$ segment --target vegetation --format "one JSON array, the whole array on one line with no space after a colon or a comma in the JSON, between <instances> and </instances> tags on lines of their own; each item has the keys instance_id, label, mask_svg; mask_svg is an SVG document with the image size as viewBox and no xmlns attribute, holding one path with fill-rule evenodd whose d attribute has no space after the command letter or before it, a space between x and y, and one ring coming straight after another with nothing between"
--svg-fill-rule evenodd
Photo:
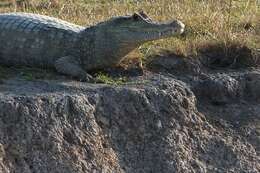
<instances>
[{"instance_id":1,"label":"vegetation","mask_svg":"<svg viewBox=\"0 0 260 173\"><path fill-rule=\"evenodd\" d=\"M128 80L124 77L114 77L114 78L105 73L100 72L96 74L95 77L98 82L99 80L101 84L102 83L113 85L121 85L123 84Z\"/></svg>"},{"instance_id":2,"label":"vegetation","mask_svg":"<svg viewBox=\"0 0 260 173\"><path fill-rule=\"evenodd\" d=\"M224 47L229 47L230 44L242 45L254 50L260 50L260 0L47 0L1 0L0 5L0 12L5 12L18 11L38 13L57 17L75 23L82 25L92 25L109 18L113 16L131 14L137 11L142 10L149 14L154 19L160 21L175 19L179 19L185 23L187 27L184 35L177 38L171 38L152 42L139 47L140 57L146 58L158 50L165 49L170 50L177 54L183 55L196 54L199 48L205 45L215 43Z\"/></svg>"}]
</instances>

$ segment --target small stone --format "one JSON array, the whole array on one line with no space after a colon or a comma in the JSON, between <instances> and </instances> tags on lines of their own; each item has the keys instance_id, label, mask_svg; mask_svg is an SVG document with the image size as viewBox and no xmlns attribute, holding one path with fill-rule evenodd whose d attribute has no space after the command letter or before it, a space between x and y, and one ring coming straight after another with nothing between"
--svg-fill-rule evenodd
<instances>
[{"instance_id":1,"label":"small stone","mask_svg":"<svg viewBox=\"0 0 260 173\"><path fill-rule=\"evenodd\" d=\"M158 120L156 124L157 128L160 129L162 128L162 124L161 120Z\"/></svg>"}]
</instances>

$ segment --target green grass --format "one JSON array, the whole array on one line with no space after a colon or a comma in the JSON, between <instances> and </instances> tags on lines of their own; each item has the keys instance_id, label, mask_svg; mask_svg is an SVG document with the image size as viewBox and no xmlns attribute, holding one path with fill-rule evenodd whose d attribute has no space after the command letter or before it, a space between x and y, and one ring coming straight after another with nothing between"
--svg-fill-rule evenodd
<instances>
[{"instance_id":1,"label":"green grass","mask_svg":"<svg viewBox=\"0 0 260 173\"><path fill-rule=\"evenodd\" d=\"M99 72L99 74L98 72L95 76L96 80L101 81L99 82L111 85L121 85L127 82L127 79L124 77L119 77L113 78L110 76L108 74Z\"/></svg>"}]
</instances>

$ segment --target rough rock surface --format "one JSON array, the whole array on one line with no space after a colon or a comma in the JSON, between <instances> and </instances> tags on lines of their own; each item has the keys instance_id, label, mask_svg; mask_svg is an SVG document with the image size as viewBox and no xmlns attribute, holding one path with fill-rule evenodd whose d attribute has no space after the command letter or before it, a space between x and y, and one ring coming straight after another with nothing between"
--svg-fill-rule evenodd
<instances>
[{"instance_id":1,"label":"rough rock surface","mask_svg":"<svg viewBox=\"0 0 260 173\"><path fill-rule=\"evenodd\" d=\"M91 172L102 173L154 173L180 173L187 172L202 173L206 172L221 173L233 172L231 173L256 173L260 172L260 72L256 70L232 71L217 71L206 73L196 71L195 75L165 74L156 74L148 72L142 77L135 77L131 83L119 86L96 84L89 84L66 80L42 80L28 81L17 79L3 80L0 86L0 172L7 173L82 173Z\"/></svg>"}]
</instances>

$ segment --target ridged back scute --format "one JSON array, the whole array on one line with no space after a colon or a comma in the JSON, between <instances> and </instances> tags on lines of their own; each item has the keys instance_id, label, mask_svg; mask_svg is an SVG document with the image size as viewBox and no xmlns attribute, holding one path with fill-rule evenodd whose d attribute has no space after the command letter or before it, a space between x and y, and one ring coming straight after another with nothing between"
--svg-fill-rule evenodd
<instances>
[{"instance_id":1,"label":"ridged back scute","mask_svg":"<svg viewBox=\"0 0 260 173\"><path fill-rule=\"evenodd\" d=\"M42 30L48 30L53 29L64 30L74 32L79 32L85 28L56 18L43 15L28 13L2 13L4 14L0 14L0 31L5 29L8 30L15 30L29 32L38 32Z\"/></svg>"}]
</instances>

